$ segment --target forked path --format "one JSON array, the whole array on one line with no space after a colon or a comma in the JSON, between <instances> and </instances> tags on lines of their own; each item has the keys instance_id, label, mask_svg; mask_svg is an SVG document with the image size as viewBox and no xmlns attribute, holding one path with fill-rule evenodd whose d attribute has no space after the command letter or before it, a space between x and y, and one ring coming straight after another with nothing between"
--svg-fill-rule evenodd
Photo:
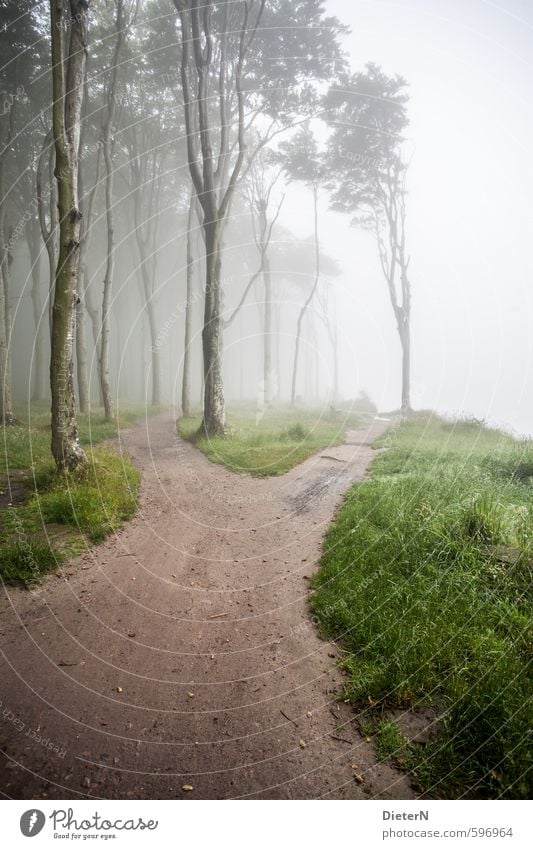
<instances>
[{"instance_id":1,"label":"forked path","mask_svg":"<svg viewBox=\"0 0 533 849\"><path fill-rule=\"evenodd\" d=\"M144 473L139 514L118 533L47 580L38 592L4 589L0 620L2 646L0 728L2 751L1 791L8 797L41 798L413 798L408 779L389 764L377 764L371 745L358 734L352 710L335 699L344 679L336 664L337 647L320 639L308 612L308 578L316 568L324 532L350 483L363 478L373 454L372 444L386 425L377 422L349 434L344 446L323 450L281 478L259 479L236 475L206 459L197 449L177 437L170 415L151 418L122 433L121 445Z\"/></svg>"}]
</instances>

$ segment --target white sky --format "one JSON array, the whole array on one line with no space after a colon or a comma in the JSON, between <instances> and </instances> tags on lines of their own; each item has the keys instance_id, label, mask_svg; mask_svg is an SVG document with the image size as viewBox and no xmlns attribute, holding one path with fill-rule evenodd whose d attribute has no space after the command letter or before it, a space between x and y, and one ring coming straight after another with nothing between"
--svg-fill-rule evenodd
<instances>
[{"instance_id":1,"label":"white sky","mask_svg":"<svg viewBox=\"0 0 533 849\"><path fill-rule=\"evenodd\" d=\"M532 97L533 1L517 0L496 3L477 0L326 0L326 9L353 28L346 42L355 70L374 60L388 73L401 73L410 84L410 136L415 152L410 175L408 220L413 296L413 405L449 412L464 411L513 428L520 433L533 434L533 313L531 244L533 239L533 102ZM382 410L399 406L399 345L390 306L371 238L351 228L346 217L329 212L324 201L321 216L322 249L339 260L343 273L336 283L343 344L342 389L347 397L367 388ZM300 236L312 231L311 204L304 191L291 189L286 200L284 219Z\"/></svg>"}]
</instances>

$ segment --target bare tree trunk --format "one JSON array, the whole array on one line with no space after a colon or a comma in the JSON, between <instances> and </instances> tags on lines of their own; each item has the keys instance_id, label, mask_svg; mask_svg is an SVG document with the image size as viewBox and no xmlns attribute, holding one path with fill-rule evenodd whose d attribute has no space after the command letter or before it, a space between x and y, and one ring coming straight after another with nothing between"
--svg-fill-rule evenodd
<instances>
[{"instance_id":1,"label":"bare tree trunk","mask_svg":"<svg viewBox=\"0 0 533 849\"><path fill-rule=\"evenodd\" d=\"M52 451L58 470L73 470L87 459L80 444L76 421L72 355L74 326L74 306L77 299L78 267L81 215L78 206L78 165L80 122L83 97L83 85L86 57L88 0L70 0L71 25L68 52L64 48L64 0L50 0L51 16L52 73L53 87L53 128L56 156L55 176L57 181L59 216L59 258L55 281L52 327L50 376L52 400Z\"/></svg>"},{"instance_id":2,"label":"bare tree trunk","mask_svg":"<svg viewBox=\"0 0 533 849\"><path fill-rule=\"evenodd\" d=\"M190 198L187 223L186 284L186 294L184 340L183 372L182 383L182 416L191 416L191 374L193 318L194 271L193 228L194 213L196 208L196 196L193 188Z\"/></svg>"},{"instance_id":3,"label":"bare tree trunk","mask_svg":"<svg viewBox=\"0 0 533 849\"><path fill-rule=\"evenodd\" d=\"M107 111L106 118L103 128L103 145L105 168L105 194L107 229L107 261L103 288L102 311L102 322L100 348L100 380L103 399L105 421L110 421L113 417L113 412L110 387L109 364L110 329L110 315L115 255L114 221L113 208L113 141L112 137L116 100L116 90L120 57L126 33L124 26L123 5L123 0L116 0L116 39L110 80L107 92Z\"/></svg>"},{"instance_id":4,"label":"bare tree trunk","mask_svg":"<svg viewBox=\"0 0 533 849\"><path fill-rule=\"evenodd\" d=\"M291 393L291 405L294 406L296 401L296 387L298 370L300 346L302 327L304 317L317 289L320 277L320 256L318 236L318 188L315 183L313 187L314 209L314 231L315 253L315 280L310 292L300 311L297 322L297 327L294 358L293 365Z\"/></svg>"},{"instance_id":5,"label":"bare tree trunk","mask_svg":"<svg viewBox=\"0 0 533 849\"><path fill-rule=\"evenodd\" d=\"M80 413L86 413L89 411L90 403L90 394L88 378L88 361L86 339L85 308L85 269L81 269L80 274L79 297L76 304L76 314L75 318L76 336L76 354L77 376L79 403Z\"/></svg>"},{"instance_id":6,"label":"bare tree trunk","mask_svg":"<svg viewBox=\"0 0 533 849\"><path fill-rule=\"evenodd\" d=\"M10 425L15 423L12 404L11 370L10 366L11 318L9 298L10 294L10 273L11 257L6 230L7 202L7 195L4 184L5 174L5 162L11 150L11 145L14 135L14 106L10 109L6 137L2 139L3 146L0 152L0 424Z\"/></svg>"},{"instance_id":7,"label":"bare tree trunk","mask_svg":"<svg viewBox=\"0 0 533 849\"><path fill-rule=\"evenodd\" d=\"M104 417L107 422L113 419L113 412L110 387L109 364L110 322L110 313L114 267L114 228L113 203L113 170L111 153L110 149L111 141L110 136L104 144L104 157L106 172L105 189L107 228L107 261L103 289L101 320L101 329L99 350L100 368L100 384L104 409Z\"/></svg>"},{"instance_id":8,"label":"bare tree trunk","mask_svg":"<svg viewBox=\"0 0 533 849\"><path fill-rule=\"evenodd\" d=\"M223 328L224 324L221 311L221 234L230 210L232 199L244 165L246 152L245 133L245 104L242 82L244 63L264 10L265 0L260 0L255 22L248 31L252 4L246 0L242 4L242 25L240 31L238 56L234 66L234 87L237 103L237 155L232 168L230 168L231 143L229 134L228 89L229 65L226 48L229 29L228 6L224 15L220 40L218 79L219 122L218 154L215 158L213 147L212 118L209 108L209 84L213 60L212 19L213 1L207 0L201 8L198 0L174 0L181 24L181 76L189 169L194 188L204 213L203 225L205 234L206 272L204 323L202 334L204 365L204 414L200 431L208 435L222 435L225 431L225 408L221 354ZM200 168L198 145L202 163Z\"/></svg>"},{"instance_id":9,"label":"bare tree trunk","mask_svg":"<svg viewBox=\"0 0 533 849\"><path fill-rule=\"evenodd\" d=\"M338 344L338 330L336 325L334 326L332 339L333 355L333 401L335 405L339 399L339 367Z\"/></svg>"},{"instance_id":10,"label":"bare tree trunk","mask_svg":"<svg viewBox=\"0 0 533 849\"><path fill-rule=\"evenodd\" d=\"M218 221L212 221L205 225L206 243L206 289L202 338L204 369L204 412L201 430L208 436L224 435L226 427L221 355L223 322L221 316L221 260L220 225Z\"/></svg>"},{"instance_id":11,"label":"bare tree trunk","mask_svg":"<svg viewBox=\"0 0 533 849\"><path fill-rule=\"evenodd\" d=\"M8 298L9 296L9 251L5 236L6 199L3 189L3 164L0 160L0 278L0 424L7 425L12 425L16 421L13 414L9 358L10 327Z\"/></svg>"},{"instance_id":12,"label":"bare tree trunk","mask_svg":"<svg viewBox=\"0 0 533 849\"><path fill-rule=\"evenodd\" d=\"M86 336L86 305L85 301L86 295L87 257L90 238L93 199L99 175L99 168L97 162L96 180L88 202L85 202L83 189L82 168L79 171L80 206L83 215L80 236L78 284L78 300L76 306L76 358L78 391L80 412L88 413L90 404L90 393L88 375L88 362Z\"/></svg>"},{"instance_id":13,"label":"bare tree trunk","mask_svg":"<svg viewBox=\"0 0 533 849\"><path fill-rule=\"evenodd\" d=\"M404 315L402 323L399 327L399 332L402 350L402 383L401 410L402 414L408 414L411 409L410 384L410 327L409 312Z\"/></svg>"},{"instance_id":14,"label":"bare tree trunk","mask_svg":"<svg viewBox=\"0 0 533 849\"><path fill-rule=\"evenodd\" d=\"M32 401L43 401L47 395L46 388L47 384L45 354L46 346L45 335L45 326L41 293L40 254L39 248L40 232L37 220L33 218L26 229L27 241L30 258L32 283L31 293L32 307L35 329L34 356L32 365L34 378L32 397Z\"/></svg>"},{"instance_id":15,"label":"bare tree trunk","mask_svg":"<svg viewBox=\"0 0 533 849\"><path fill-rule=\"evenodd\" d=\"M142 290L144 294L144 304L146 308L150 333L151 370L152 374L152 395L151 402L152 406L159 406L161 403L161 368L160 351L157 336L157 322L153 297L153 281L150 281L150 273L147 267L147 260L141 259L140 266L141 270Z\"/></svg>"},{"instance_id":16,"label":"bare tree trunk","mask_svg":"<svg viewBox=\"0 0 533 849\"><path fill-rule=\"evenodd\" d=\"M264 294L264 346L263 356L264 386L264 400L265 404L270 404L272 400L272 294L272 281L270 263L269 257L265 255L263 272Z\"/></svg>"},{"instance_id":17,"label":"bare tree trunk","mask_svg":"<svg viewBox=\"0 0 533 849\"><path fill-rule=\"evenodd\" d=\"M36 176L36 189L39 220L42 238L47 251L49 274L48 297L48 314L50 334L52 329L52 312L57 261L58 214L57 205L57 191L54 174L55 158L55 149L53 143L53 132L51 129L44 138L38 162ZM47 199L51 225L47 225L45 203ZM46 172L47 176L47 191L43 187L43 176Z\"/></svg>"},{"instance_id":18,"label":"bare tree trunk","mask_svg":"<svg viewBox=\"0 0 533 849\"><path fill-rule=\"evenodd\" d=\"M98 149L94 182L87 200L85 196L83 175L84 171L80 163L78 174L80 205L82 216L81 230L80 235L78 301L76 307L76 353L77 381L80 412L88 413L90 405L90 390L88 374L88 361L86 335L86 305L87 261L88 251L90 243L94 201L98 186L100 169L100 149ZM88 99L87 66L85 70L84 89L85 105L84 118L80 132L80 156L83 149Z\"/></svg>"}]
</instances>

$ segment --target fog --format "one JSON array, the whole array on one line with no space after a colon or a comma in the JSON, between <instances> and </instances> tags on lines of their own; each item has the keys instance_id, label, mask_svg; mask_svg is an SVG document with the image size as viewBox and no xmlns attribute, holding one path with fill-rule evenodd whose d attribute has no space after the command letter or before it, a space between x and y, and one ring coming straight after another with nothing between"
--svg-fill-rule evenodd
<instances>
[{"instance_id":1,"label":"fog","mask_svg":"<svg viewBox=\"0 0 533 849\"><path fill-rule=\"evenodd\" d=\"M533 434L531 251L533 171L530 152L533 123L529 58L533 39L533 13L526 2L406 2L327 0L324 9L352 29L340 38L353 71L363 71L368 62L376 63L388 76L401 75L408 84L408 124L402 149L409 166L406 184L406 227L411 293L411 407L449 414L474 416L522 434ZM187 222L190 179L184 155L185 140L175 93L179 86L170 73L164 109L139 113L136 122L116 119L113 159L113 207L116 231L111 315L110 370L113 399L151 402L155 341L161 372L161 402L181 409L187 292ZM296 389L297 403L318 407L347 404L362 393L367 393L380 411L397 410L401 403L402 357L397 327L373 234L351 222L353 215L332 211L330 186L318 186L318 235L321 255L319 283L303 321ZM261 257L250 215L249 176L240 181L224 231L222 257L222 308L225 321L233 314L254 272L258 275L238 313L222 334L225 401L264 404L264 293L260 272ZM298 314L314 283L314 212L310 187L279 172L270 198L269 223L276 215L268 248L273 290L272 402L289 403ZM23 236L11 240L10 303L12 311L11 359L15 404L24 405L35 394L36 338L30 255ZM165 151L155 191L160 207L151 209L155 178L147 176L141 186L142 228L157 219L156 231L139 254L133 205L135 193L127 134L158 121L162 139L153 138L147 156L159 146ZM191 357L192 405L201 409L205 254L200 218L195 218L192 230L194 249ZM88 261L87 296L98 308L107 261L105 178L100 167ZM31 160L22 151L10 166L10 186L5 186L10 232L25 218L23 202L16 196ZM141 24L131 28L132 54L120 64L117 100L135 88ZM26 125L19 128L17 138L30 137L38 150L51 109L37 113L31 103ZM87 314L85 318L92 402L97 404L99 361ZM41 326L47 323L48 256L41 240L38 267L41 283ZM95 175L98 144L84 158L86 201ZM98 49L111 49L112 21L100 25ZM279 164L280 139L293 137L301 121L294 120L271 146ZM149 297L142 283L143 266L155 261ZM328 134L317 117L307 124L325 146ZM332 326L338 337L338 386L335 391ZM174 11L150 18L173 31ZM98 124L103 109L98 103L84 120ZM49 341L40 352L48 371ZM29 94L36 80L23 81ZM267 164L271 178L278 166ZM44 70L37 82L49 80ZM257 127L267 126L260 114Z\"/></svg>"}]
</instances>

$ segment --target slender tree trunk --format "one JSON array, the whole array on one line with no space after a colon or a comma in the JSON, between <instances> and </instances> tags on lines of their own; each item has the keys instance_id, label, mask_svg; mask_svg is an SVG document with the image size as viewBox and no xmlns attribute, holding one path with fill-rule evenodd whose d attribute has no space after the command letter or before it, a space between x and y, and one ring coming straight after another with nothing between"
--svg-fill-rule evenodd
<instances>
[{"instance_id":1,"label":"slender tree trunk","mask_svg":"<svg viewBox=\"0 0 533 849\"><path fill-rule=\"evenodd\" d=\"M88 360L86 338L85 307L84 293L85 287L85 272L83 269L80 275L79 296L76 305L75 327L76 331L76 354L77 376L79 403L80 413L86 413L89 411L90 401L90 394L88 378Z\"/></svg>"},{"instance_id":2,"label":"slender tree trunk","mask_svg":"<svg viewBox=\"0 0 533 849\"><path fill-rule=\"evenodd\" d=\"M107 261L103 289L100 344L99 348L100 366L100 384L104 409L104 417L107 422L113 419L113 413L110 385L109 360L110 334L110 314L115 254L114 233L113 196L113 168L110 148L111 144L110 137L104 144L104 159L106 171L105 186L107 231Z\"/></svg>"},{"instance_id":3,"label":"slender tree trunk","mask_svg":"<svg viewBox=\"0 0 533 849\"><path fill-rule=\"evenodd\" d=\"M38 162L36 178L36 190L39 221L42 238L46 248L48 259L49 278L47 303L50 335L52 328L52 313L54 284L57 265L57 235L58 231L57 208L57 192L54 175L55 153L53 142L53 133L51 129L44 138ZM48 209L50 217L50 226L47 225L45 204L48 200ZM46 172L47 176L47 192L43 188L43 176Z\"/></svg>"},{"instance_id":4,"label":"slender tree trunk","mask_svg":"<svg viewBox=\"0 0 533 849\"><path fill-rule=\"evenodd\" d=\"M157 321L155 311L155 305L153 299L153 286L150 282L150 274L146 265L146 261L141 261L141 271L145 303L148 319L150 334L150 341L152 381L152 397L151 402L152 406L159 406L161 403L161 369L160 352L157 337Z\"/></svg>"},{"instance_id":5,"label":"slender tree trunk","mask_svg":"<svg viewBox=\"0 0 533 849\"><path fill-rule=\"evenodd\" d=\"M320 277L320 257L318 235L318 189L316 183L313 187L314 209L314 231L315 253L315 266L316 270L314 283L310 292L300 311L297 322L297 327L294 358L293 365L291 393L291 405L295 407L296 397L296 389L299 359L301 337L303 321L304 317L317 289Z\"/></svg>"},{"instance_id":6,"label":"slender tree trunk","mask_svg":"<svg viewBox=\"0 0 533 849\"><path fill-rule=\"evenodd\" d=\"M221 258L220 225L218 221L210 221L205 224L206 248L206 285L204 319L202 334L204 373L204 413L200 431L209 436L224 435L226 426L221 354L223 325L221 314Z\"/></svg>"},{"instance_id":7,"label":"slender tree trunk","mask_svg":"<svg viewBox=\"0 0 533 849\"><path fill-rule=\"evenodd\" d=\"M185 311L184 344L182 390L182 416L191 416L191 376L192 354L193 313L194 275L193 224L196 205L196 195L192 189L189 205L187 226L186 271L186 300Z\"/></svg>"},{"instance_id":8,"label":"slender tree trunk","mask_svg":"<svg viewBox=\"0 0 533 849\"><path fill-rule=\"evenodd\" d=\"M9 296L10 292L10 266L11 260L6 229L7 203L7 194L5 190L5 162L10 150L14 132L14 106L9 113L9 123L5 139L2 139L3 147L0 153L0 424L10 425L15 423L12 406L11 372L10 365L10 344L11 326Z\"/></svg>"},{"instance_id":9,"label":"slender tree trunk","mask_svg":"<svg viewBox=\"0 0 533 849\"><path fill-rule=\"evenodd\" d=\"M263 364L264 376L264 396L265 404L270 404L272 400L272 379L273 375L272 364L272 281L269 257L265 255L263 275L264 291L264 350L263 354L264 360Z\"/></svg>"},{"instance_id":10,"label":"slender tree trunk","mask_svg":"<svg viewBox=\"0 0 533 849\"><path fill-rule=\"evenodd\" d=\"M16 421L13 414L9 358L10 325L9 316L9 250L7 246L5 235L5 227L6 203L4 199L2 175L0 175L0 235L0 251L0 424L7 425L12 425ZM0 163L0 171L3 167Z\"/></svg>"},{"instance_id":11,"label":"slender tree trunk","mask_svg":"<svg viewBox=\"0 0 533 849\"><path fill-rule=\"evenodd\" d=\"M88 375L88 361L86 337L86 291L87 257L90 235L92 203L87 204L83 202L84 194L82 188L82 174L80 169L79 179L80 193L80 204L83 215L80 238L78 284L78 300L76 306L76 319L75 323L76 335L76 355L77 381L80 413L88 413L90 404L90 393ZM96 181L98 183L98 167Z\"/></svg>"},{"instance_id":12,"label":"slender tree trunk","mask_svg":"<svg viewBox=\"0 0 533 849\"><path fill-rule=\"evenodd\" d=\"M399 332L402 350L402 383L401 410L402 414L407 414L411 409L410 386L410 329L409 314L404 314L402 323L399 328Z\"/></svg>"},{"instance_id":13,"label":"slender tree trunk","mask_svg":"<svg viewBox=\"0 0 533 849\"><path fill-rule=\"evenodd\" d=\"M33 218L26 229L28 248L30 257L32 282L31 295L35 332L33 367L34 381L32 395L32 401L43 401L47 396L46 364L45 355L46 348L45 331L45 322L41 294L40 253L39 248L40 234L38 222Z\"/></svg>"},{"instance_id":14,"label":"slender tree trunk","mask_svg":"<svg viewBox=\"0 0 533 849\"><path fill-rule=\"evenodd\" d=\"M110 315L115 256L115 242L113 204L113 142L112 138L118 70L121 51L125 36L123 13L123 0L116 0L116 38L111 76L107 93L107 114L103 129L103 145L105 168L105 193L107 232L107 262L103 289L102 310L102 322L100 352L100 379L104 409L104 416L106 421L112 420L113 413L110 386L109 363L110 331Z\"/></svg>"},{"instance_id":15,"label":"slender tree trunk","mask_svg":"<svg viewBox=\"0 0 533 849\"><path fill-rule=\"evenodd\" d=\"M332 336L333 358L333 403L336 404L339 399L339 367L338 344L338 333L337 326L335 325Z\"/></svg>"},{"instance_id":16,"label":"slender tree trunk","mask_svg":"<svg viewBox=\"0 0 533 849\"><path fill-rule=\"evenodd\" d=\"M75 410L75 398L73 380L73 361L74 309L77 298L78 267L81 215L78 205L78 164L80 121L83 96L83 84L86 55L88 4L85 0L70 0L71 27L68 51L64 49L63 0L51 0L51 29L53 96L53 128L56 156L55 174L57 182L59 217L59 257L55 280L52 326L50 375L52 402L52 451L58 470L73 470L87 459L79 441Z\"/></svg>"}]
</instances>

